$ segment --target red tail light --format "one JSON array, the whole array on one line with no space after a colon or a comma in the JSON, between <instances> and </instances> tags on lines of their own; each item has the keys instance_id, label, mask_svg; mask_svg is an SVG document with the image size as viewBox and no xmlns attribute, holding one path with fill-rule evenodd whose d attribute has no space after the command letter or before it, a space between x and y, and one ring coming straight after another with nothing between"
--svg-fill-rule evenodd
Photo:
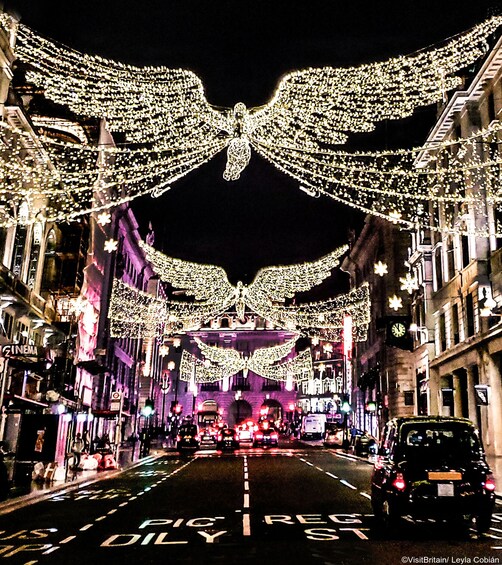
<instances>
[{"instance_id":1,"label":"red tail light","mask_svg":"<svg viewBox=\"0 0 502 565\"><path fill-rule=\"evenodd\" d=\"M178 443L181 439L182 438L178 435L177 434L176 440Z\"/></svg>"},{"instance_id":2,"label":"red tail light","mask_svg":"<svg viewBox=\"0 0 502 565\"><path fill-rule=\"evenodd\" d=\"M222 434L218 434L217 439L217 441L222 441L223 437Z\"/></svg>"},{"instance_id":3,"label":"red tail light","mask_svg":"<svg viewBox=\"0 0 502 565\"><path fill-rule=\"evenodd\" d=\"M263 437L263 433L256 433L255 435L256 439L262 439Z\"/></svg>"},{"instance_id":4,"label":"red tail light","mask_svg":"<svg viewBox=\"0 0 502 565\"><path fill-rule=\"evenodd\" d=\"M278 439L278 434L276 433L272 433L271 436L272 439Z\"/></svg>"},{"instance_id":5,"label":"red tail light","mask_svg":"<svg viewBox=\"0 0 502 565\"><path fill-rule=\"evenodd\" d=\"M403 473L398 473L395 478L392 484L394 488L401 491L405 489L406 487L406 483L402 474Z\"/></svg>"},{"instance_id":6,"label":"red tail light","mask_svg":"<svg viewBox=\"0 0 502 565\"><path fill-rule=\"evenodd\" d=\"M485 490L492 492L494 491L496 487L493 475L488 475L486 478L484 485Z\"/></svg>"}]
</instances>

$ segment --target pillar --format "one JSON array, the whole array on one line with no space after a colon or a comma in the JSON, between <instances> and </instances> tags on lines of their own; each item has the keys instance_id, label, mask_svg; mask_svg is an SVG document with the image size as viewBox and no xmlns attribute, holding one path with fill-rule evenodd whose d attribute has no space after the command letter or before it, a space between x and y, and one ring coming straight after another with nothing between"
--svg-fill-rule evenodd
<instances>
[{"instance_id":1,"label":"pillar","mask_svg":"<svg viewBox=\"0 0 502 565\"><path fill-rule=\"evenodd\" d=\"M479 423L477 420L477 410L474 384L475 386L475 379L474 370L472 366L466 367L467 379L467 385L468 407L468 413L469 419L475 423L479 428Z\"/></svg>"},{"instance_id":2,"label":"pillar","mask_svg":"<svg viewBox=\"0 0 502 565\"><path fill-rule=\"evenodd\" d=\"M463 413L462 401L461 386L461 380L458 374L453 373L452 377L453 399L453 415L457 417L462 417Z\"/></svg>"},{"instance_id":3,"label":"pillar","mask_svg":"<svg viewBox=\"0 0 502 565\"><path fill-rule=\"evenodd\" d=\"M483 425L486 431L483 435L483 440L487 453L497 456L502 456L502 391L501 374L496 362L486 349L482 348L479 352L480 360L480 383L490 385L489 405L481 407L482 415L484 412Z\"/></svg>"}]
</instances>

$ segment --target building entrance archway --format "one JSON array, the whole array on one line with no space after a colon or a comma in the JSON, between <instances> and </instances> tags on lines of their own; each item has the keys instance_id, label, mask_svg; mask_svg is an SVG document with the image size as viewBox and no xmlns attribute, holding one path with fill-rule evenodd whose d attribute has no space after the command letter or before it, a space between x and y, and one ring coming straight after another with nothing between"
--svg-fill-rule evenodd
<instances>
[{"instance_id":1,"label":"building entrance archway","mask_svg":"<svg viewBox=\"0 0 502 565\"><path fill-rule=\"evenodd\" d=\"M234 427L242 422L247 419L252 418L252 407L248 401L240 399L231 403L229 407L228 422L230 427Z\"/></svg>"}]
</instances>

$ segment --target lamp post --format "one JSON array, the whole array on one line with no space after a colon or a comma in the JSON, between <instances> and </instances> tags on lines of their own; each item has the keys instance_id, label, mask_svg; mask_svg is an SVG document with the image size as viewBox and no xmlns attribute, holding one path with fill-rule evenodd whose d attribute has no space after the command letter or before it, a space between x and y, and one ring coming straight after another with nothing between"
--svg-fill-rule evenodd
<instances>
[{"instance_id":1,"label":"lamp post","mask_svg":"<svg viewBox=\"0 0 502 565\"><path fill-rule=\"evenodd\" d=\"M236 420L235 424L238 425L240 421L240 400L242 395L242 391L241 390L237 390L235 394L236 408Z\"/></svg>"}]
</instances>

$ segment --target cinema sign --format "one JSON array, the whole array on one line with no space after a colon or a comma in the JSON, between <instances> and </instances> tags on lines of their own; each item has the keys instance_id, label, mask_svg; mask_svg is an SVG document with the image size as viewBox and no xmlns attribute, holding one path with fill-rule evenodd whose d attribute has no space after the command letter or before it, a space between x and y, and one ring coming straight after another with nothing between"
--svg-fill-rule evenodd
<instances>
[{"instance_id":1,"label":"cinema sign","mask_svg":"<svg viewBox=\"0 0 502 565\"><path fill-rule=\"evenodd\" d=\"M9 343L11 344L5 344L1 346L1 353L2 357L26 357L45 358L45 349L41 347L34 345Z\"/></svg>"}]
</instances>

